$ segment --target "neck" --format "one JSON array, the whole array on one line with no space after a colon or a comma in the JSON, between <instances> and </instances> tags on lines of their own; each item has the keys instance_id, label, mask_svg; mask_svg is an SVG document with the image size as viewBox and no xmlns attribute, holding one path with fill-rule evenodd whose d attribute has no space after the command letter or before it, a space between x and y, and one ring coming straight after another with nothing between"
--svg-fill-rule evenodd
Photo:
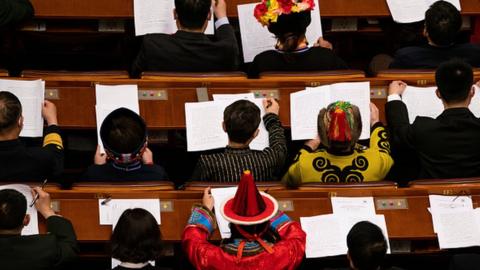
<instances>
[{"instance_id":1,"label":"neck","mask_svg":"<svg viewBox=\"0 0 480 270\"><path fill-rule=\"evenodd\" d=\"M0 141L5 141L18 139L19 135L19 132L15 131L9 131L11 132L1 133L0 134Z\"/></svg>"},{"instance_id":2,"label":"neck","mask_svg":"<svg viewBox=\"0 0 480 270\"><path fill-rule=\"evenodd\" d=\"M297 50L302 49L308 47L308 43L305 36L304 37L299 39L296 49ZM283 50L284 48L284 44L279 41L277 45L277 49L279 50Z\"/></svg>"},{"instance_id":3,"label":"neck","mask_svg":"<svg viewBox=\"0 0 480 270\"><path fill-rule=\"evenodd\" d=\"M247 148L249 146L249 142L245 143L240 143L229 141L228 144L229 147L232 148L236 149Z\"/></svg>"},{"instance_id":4,"label":"neck","mask_svg":"<svg viewBox=\"0 0 480 270\"><path fill-rule=\"evenodd\" d=\"M451 103L447 103L443 101L444 109L447 110L445 109L462 108L467 108L469 107L470 101L468 100L466 101L457 102Z\"/></svg>"}]
</instances>

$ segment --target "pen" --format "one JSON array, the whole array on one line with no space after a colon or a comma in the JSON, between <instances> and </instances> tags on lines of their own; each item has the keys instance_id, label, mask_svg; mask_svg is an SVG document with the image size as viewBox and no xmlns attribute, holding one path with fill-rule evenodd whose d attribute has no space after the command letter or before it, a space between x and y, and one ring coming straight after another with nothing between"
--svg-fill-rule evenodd
<instances>
[{"instance_id":1,"label":"pen","mask_svg":"<svg viewBox=\"0 0 480 270\"><path fill-rule=\"evenodd\" d=\"M33 207L38 199L39 198L39 194L37 193L34 198L31 204L30 203L30 207ZM45 179L42 184L41 187L42 190L45 186L48 180L46 179Z\"/></svg>"},{"instance_id":2,"label":"pen","mask_svg":"<svg viewBox=\"0 0 480 270\"><path fill-rule=\"evenodd\" d=\"M110 196L108 197L100 203L102 204L100 205L105 205L112 200L112 197Z\"/></svg>"}]
</instances>

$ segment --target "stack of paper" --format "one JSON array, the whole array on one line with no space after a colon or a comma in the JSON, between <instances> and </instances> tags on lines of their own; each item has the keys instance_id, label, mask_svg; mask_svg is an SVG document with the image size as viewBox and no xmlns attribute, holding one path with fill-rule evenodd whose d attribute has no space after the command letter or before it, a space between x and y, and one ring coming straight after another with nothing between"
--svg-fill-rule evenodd
<instances>
[{"instance_id":1,"label":"stack of paper","mask_svg":"<svg viewBox=\"0 0 480 270\"><path fill-rule=\"evenodd\" d=\"M231 237L231 232L229 226L229 222L223 217L221 213L221 209L226 200L234 196L237 190L237 187L231 187L229 188L217 188L211 189L211 193L214 200L214 207L215 215L219 231L223 239Z\"/></svg>"},{"instance_id":2,"label":"stack of paper","mask_svg":"<svg viewBox=\"0 0 480 270\"><path fill-rule=\"evenodd\" d=\"M223 119L223 113L226 107L235 101L243 99L249 100L254 103L259 107L261 116L265 114L263 104L263 99L255 99L252 92L247 94L229 95L213 95L214 101L190 103L185 103L186 126L187 140L187 147L188 151L201 151L225 147L228 142L228 136L223 129L222 125ZM269 145L268 133L262 120L259 126L259 135L250 143L250 148L256 150L262 150Z\"/></svg>"},{"instance_id":3,"label":"stack of paper","mask_svg":"<svg viewBox=\"0 0 480 270\"><path fill-rule=\"evenodd\" d=\"M411 23L421 21L425 19L425 13L433 3L437 2L439 0L387 0L387 3L394 21L401 23ZM452 4L459 10L461 11L460 0L444 0Z\"/></svg>"},{"instance_id":4,"label":"stack of paper","mask_svg":"<svg viewBox=\"0 0 480 270\"><path fill-rule=\"evenodd\" d=\"M273 50L276 43L276 39L273 34L268 31L267 27L263 27L256 19L254 16L254 8L258 3L238 5L237 6L240 30L243 52L244 62L248 63L253 61L254 57L264 51ZM311 22L307 29L306 36L308 42L313 45L317 40L318 38L323 36L320 15L320 8L318 0L314 0L315 4L315 8L311 13Z\"/></svg>"},{"instance_id":5,"label":"stack of paper","mask_svg":"<svg viewBox=\"0 0 480 270\"><path fill-rule=\"evenodd\" d=\"M38 221L38 217L37 210L34 206L30 207L30 205L33 201L33 198L30 187L26 185L17 184L14 184L10 185L4 185L0 186L0 190L8 189L12 189L17 191L21 193L25 196L27 203L27 213L30 217L30 221L28 225L23 228L21 234L24 235L32 235L39 234Z\"/></svg>"},{"instance_id":6,"label":"stack of paper","mask_svg":"<svg viewBox=\"0 0 480 270\"><path fill-rule=\"evenodd\" d=\"M376 215L372 197L347 198L337 197L332 197L332 204L333 214L322 215L310 217L300 217L302 229L307 233L306 250L306 258L314 258L341 255L345 255L348 250L346 239L349 231L355 224L361 221L368 221L375 224L381 228L384 234L388 245L388 234L384 216L382 215ZM387 253L391 252L388 247Z\"/></svg>"},{"instance_id":7,"label":"stack of paper","mask_svg":"<svg viewBox=\"0 0 480 270\"><path fill-rule=\"evenodd\" d=\"M292 140L300 140L313 139L318 135L317 122L319 112L322 108L326 108L330 103L341 100L350 102L354 105L358 106L360 111L363 127L360 139L368 139L370 136L370 82L359 82L357 83L340 83L312 88L307 88L306 90L293 93L290 96L291 124Z\"/></svg>"},{"instance_id":8,"label":"stack of paper","mask_svg":"<svg viewBox=\"0 0 480 270\"><path fill-rule=\"evenodd\" d=\"M17 96L20 101L22 106L23 126L20 136L23 137L39 137L43 136L43 129L44 123L42 115L42 108L44 100L45 86L45 82L41 80L29 81L21 80L0 80L0 90L10 92Z\"/></svg>"}]
</instances>

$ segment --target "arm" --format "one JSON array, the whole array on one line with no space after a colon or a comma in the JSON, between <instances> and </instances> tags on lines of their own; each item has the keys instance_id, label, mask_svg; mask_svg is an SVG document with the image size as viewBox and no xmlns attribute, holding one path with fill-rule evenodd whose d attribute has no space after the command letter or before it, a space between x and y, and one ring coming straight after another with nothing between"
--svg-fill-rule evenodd
<instances>
[{"instance_id":1,"label":"arm","mask_svg":"<svg viewBox=\"0 0 480 270\"><path fill-rule=\"evenodd\" d=\"M283 176L282 181L287 187L298 187L302 182L302 175L300 163L300 159L302 154L305 154L313 151L312 150L307 144L302 147L294 159L294 163L290 166L286 174Z\"/></svg>"},{"instance_id":2,"label":"arm","mask_svg":"<svg viewBox=\"0 0 480 270\"><path fill-rule=\"evenodd\" d=\"M380 169L379 173L380 175L380 180L384 179L390 170L394 163L393 159L391 156L391 152L389 140L389 136L388 132L385 128L381 122L377 122L377 123L373 125L371 129L370 148L374 150L378 153L378 159L379 159L377 163Z\"/></svg>"},{"instance_id":3,"label":"arm","mask_svg":"<svg viewBox=\"0 0 480 270\"><path fill-rule=\"evenodd\" d=\"M43 141L43 148L51 152L53 156L52 167L51 166L52 175L56 176L60 175L63 171L64 163L64 158L63 143L62 138L60 135L60 130L58 124L56 106L51 102L46 100L42 109L42 115L47 123L47 127L45 131L45 135Z\"/></svg>"},{"instance_id":4,"label":"arm","mask_svg":"<svg viewBox=\"0 0 480 270\"><path fill-rule=\"evenodd\" d=\"M389 128L391 132L392 143L395 145L400 145L407 146L413 148L414 141L413 136L413 130L410 124L408 115L408 111L405 104L401 101L400 96L404 91L406 87L406 84L400 81L393 81L389 87L389 94L385 112L386 112L387 123Z\"/></svg>"},{"instance_id":5,"label":"arm","mask_svg":"<svg viewBox=\"0 0 480 270\"><path fill-rule=\"evenodd\" d=\"M17 23L23 20L33 17L34 13L33 5L27 0L0 0L0 27L8 25L8 24Z\"/></svg>"},{"instance_id":6,"label":"arm","mask_svg":"<svg viewBox=\"0 0 480 270\"><path fill-rule=\"evenodd\" d=\"M230 49L226 51L225 59L230 59L232 64L231 69L233 70L237 70L240 64L239 59L240 52L235 34L233 27L229 23L227 16L227 8L225 0L216 0L212 2L212 6L215 16L218 19L215 23L215 38L220 41L226 44Z\"/></svg>"},{"instance_id":7,"label":"arm","mask_svg":"<svg viewBox=\"0 0 480 270\"><path fill-rule=\"evenodd\" d=\"M147 70L147 61L146 50L145 41L146 43L148 37L143 37L140 49L137 56L134 60L130 71L130 76L133 78L140 78L143 71Z\"/></svg>"},{"instance_id":8,"label":"arm","mask_svg":"<svg viewBox=\"0 0 480 270\"><path fill-rule=\"evenodd\" d=\"M283 129L278 115L279 113L279 104L273 98L269 98L264 100L264 105L266 113L263 118L264 123L265 127L269 134L269 144L270 152L267 154L272 155L274 164L276 168L280 168L284 165L287 153L287 148L285 134Z\"/></svg>"}]
</instances>

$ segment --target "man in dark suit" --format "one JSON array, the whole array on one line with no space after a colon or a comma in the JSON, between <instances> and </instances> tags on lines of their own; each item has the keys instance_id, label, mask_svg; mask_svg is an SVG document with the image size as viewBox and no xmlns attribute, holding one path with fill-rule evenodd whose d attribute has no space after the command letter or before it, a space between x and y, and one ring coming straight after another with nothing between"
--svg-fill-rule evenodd
<instances>
[{"instance_id":1,"label":"man in dark suit","mask_svg":"<svg viewBox=\"0 0 480 270\"><path fill-rule=\"evenodd\" d=\"M459 60L452 60L442 64L437 70L435 75L437 86L436 95L441 99L445 110L435 119L428 117L417 117L414 122L410 125L407 108L400 98L406 88L406 84L400 81L395 81L390 84L388 100L386 107L386 114L388 125L391 130L393 147L398 149L407 148L413 150L419 158L421 168L419 178L452 178L480 176L480 119L473 115L468 108L476 90L473 86L473 74L471 66Z\"/></svg>"},{"instance_id":2,"label":"man in dark suit","mask_svg":"<svg viewBox=\"0 0 480 270\"><path fill-rule=\"evenodd\" d=\"M0 28L33 17L34 12L33 7L28 0L0 0Z\"/></svg>"},{"instance_id":3,"label":"man in dark suit","mask_svg":"<svg viewBox=\"0 0 480 270\"><path fill-rule=\"evenodd\" d=\"M25 196L16 190L6 189L0 191L0 261L2 270L15 270L54 269L62 266L76 258L77 250L76 238L75 233L71 224L68 220L55 214L50 205L50 199L49 194L44 192L41 188L37 187L32 190L33 195L38 194L38 199L34 205L46 221L48 234L40 235L21 236L21 232L24 226L28 225L30 218L26 213L27 207L27 202Z\"/></svg>"},{"instance_id":4,"label":"man in dark suit","mask_svg":"<svg viewBox=\"0 0 480 270\"><path fill-rule=\"evenodd\" d=\"M163 34L151 34L145 36L139 53L133 64L132 71L132 76L137 77L144 71L164 71L197 72L227 71L236 70L239 64L239 50L233 29L228 20L226 12L226 5L225 0L175 0L175 7L174 14L178 30L177 32L171 35ZM215 27L216 28L215 35L212 39L205 35L204 32L211 17L210 8L212 8L216 18Z\"/></svg>"}]
</instances>

